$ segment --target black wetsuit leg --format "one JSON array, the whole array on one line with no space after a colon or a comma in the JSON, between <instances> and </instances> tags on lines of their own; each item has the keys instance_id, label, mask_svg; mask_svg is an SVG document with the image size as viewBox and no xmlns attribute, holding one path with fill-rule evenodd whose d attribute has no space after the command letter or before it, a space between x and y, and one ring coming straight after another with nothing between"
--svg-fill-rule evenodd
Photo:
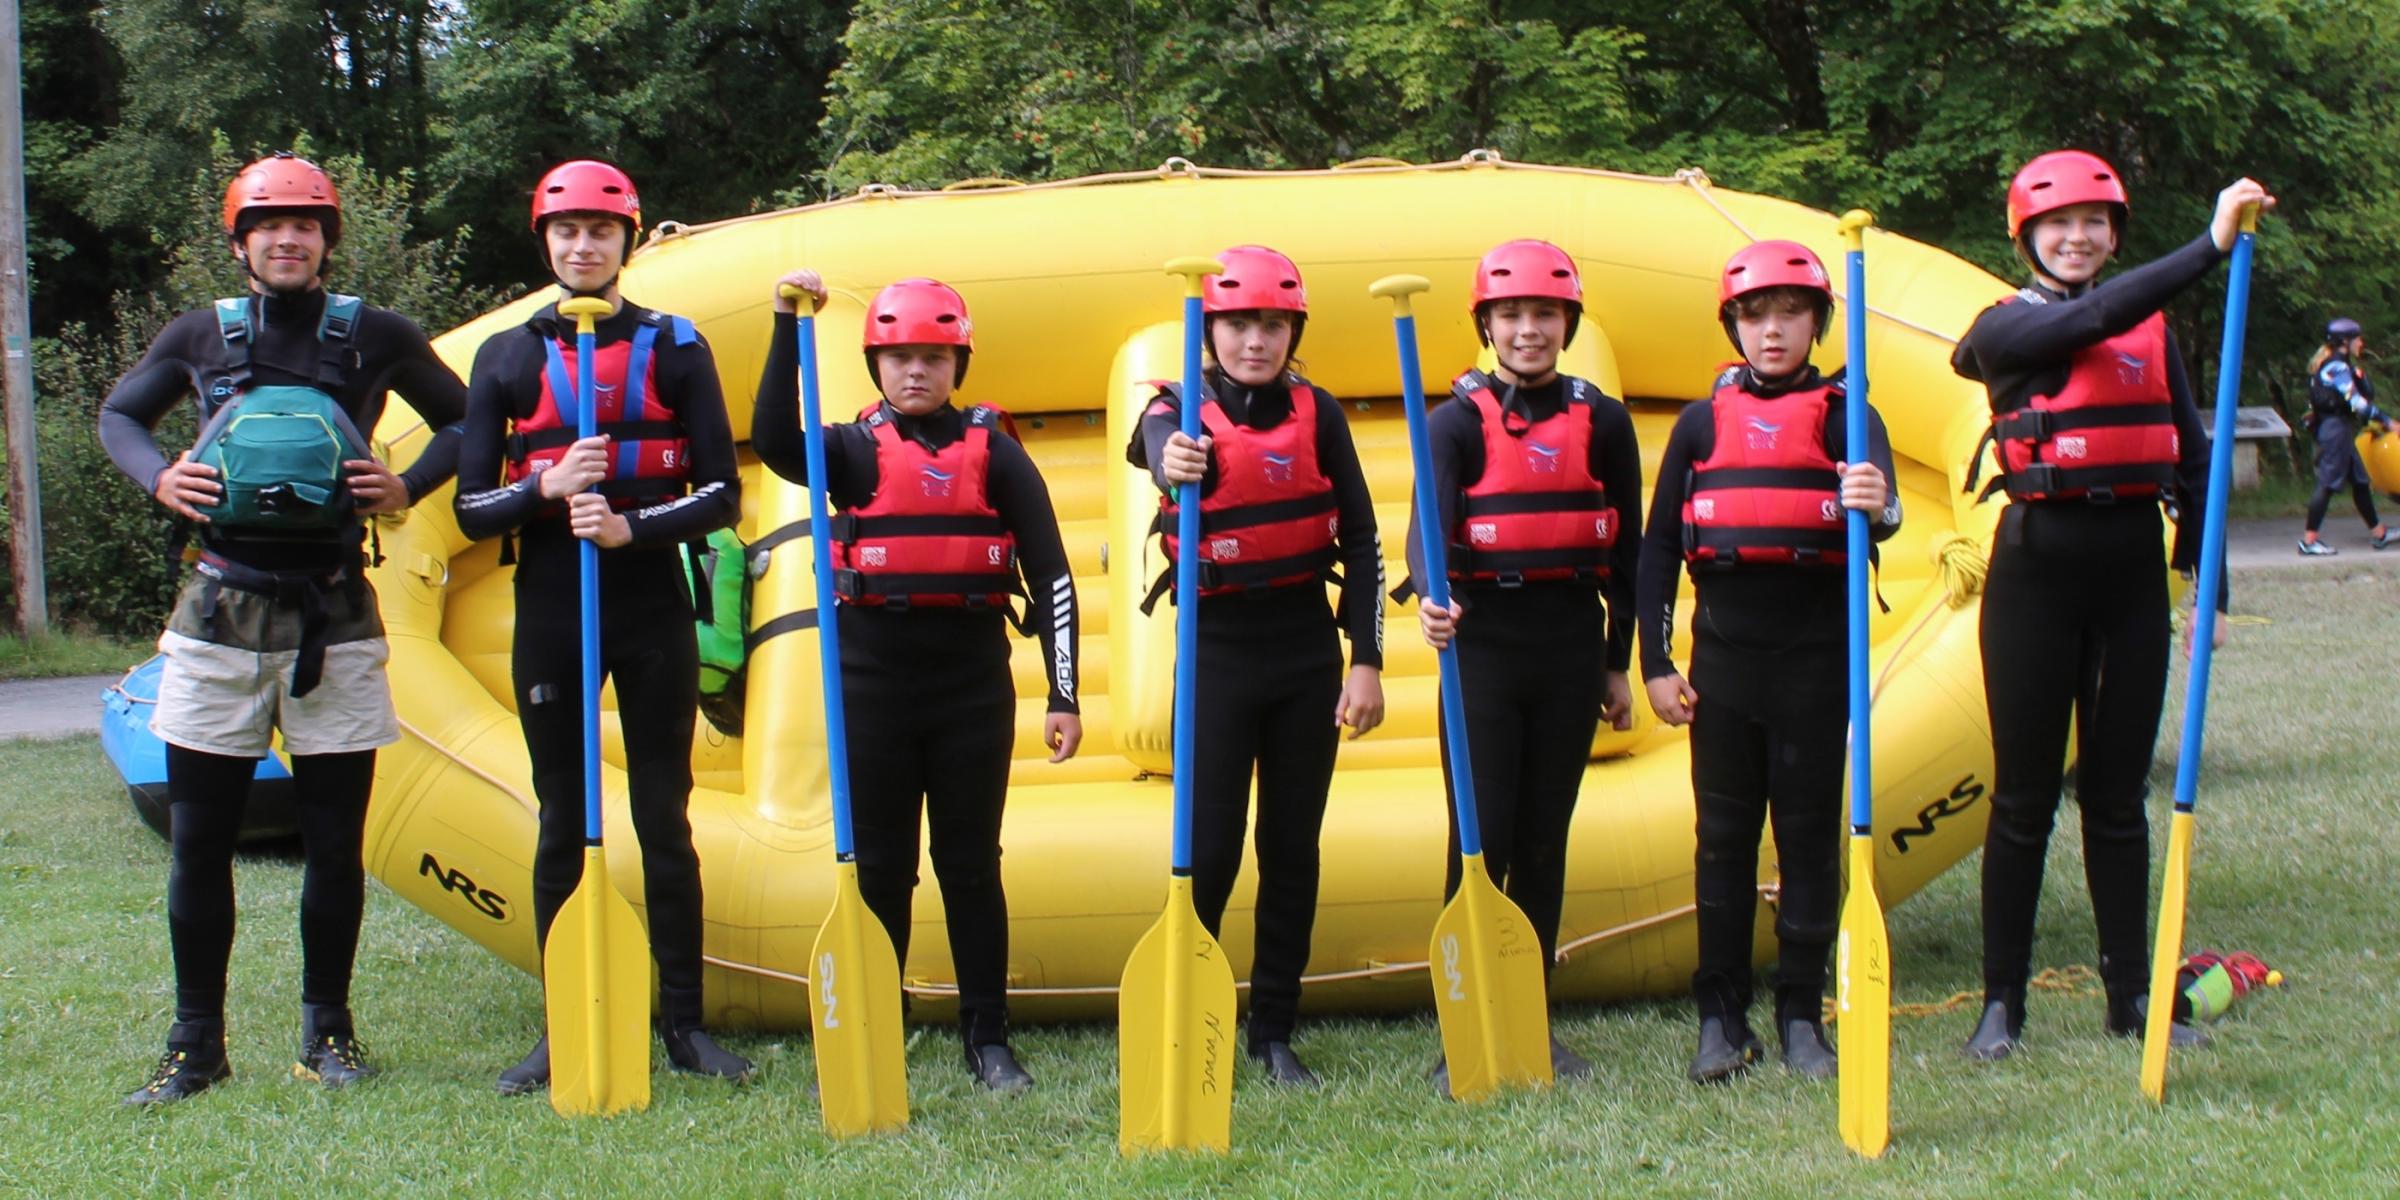
<instances>
[{"instance_id":1,"label":"black wetsuit leg","mask_svg":"<svg viewBox=\"0 0 2400 1200\"><path fill-rule=\"evenodd\" d=\"M1605 645L1602 607L1589 589L1536 587L1524 589L1477 589L1471 617L1461 623L1457 647L1486 867L1494 880L1525 914L1540 940L1546 974L1555 964L1566 867L1566 843L1605 696ZM1445 900L1455 894L1462 873L1455 805L1449 809ZM1445 715L1437 718L1445 779L1451 776Z\"/></svg>"},{"instance_id":2,"label":"black wetsuit leg","mask_svg":"<svg viewBox=\"0 0 2400 1200\"><path fill-rule=\"evenodd\" d=\"M1211 597L1203 604L1199 644L1197 739L1204 748L1194 777L1194 896L1199 918L1216 934L1239 869L1254 766L1257 780L1256 853L1259 867L1248 1039L1252 1047L1291 1038L1312 937L1320 868L1319 841L1339 741L1333 713L1342 686L1343 666L1335 625L1313 588L1287 588L1280 595ZM1249 604L1290 607L1295 618L1271 623L1220 615Z\"/></svg>"}]
</instances>

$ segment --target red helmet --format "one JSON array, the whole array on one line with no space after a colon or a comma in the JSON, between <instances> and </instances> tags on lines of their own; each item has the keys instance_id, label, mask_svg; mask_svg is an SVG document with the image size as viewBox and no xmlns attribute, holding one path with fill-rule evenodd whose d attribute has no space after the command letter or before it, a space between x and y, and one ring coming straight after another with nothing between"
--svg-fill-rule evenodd
<instances>
[{"instance_id":1,"label":"red helmet","mask_svg":"<svg viewBox=\"0 0 2400 1200\"><path fill-rule=\"evenodd\" d=\"M1500 244L1483 256L1476 269L1471 308L1478 309L1492 301L1513 298L1551 298L1581 307L1583 296L1579 275L1572 259L1561 248L1539 239L1521 239Z\"/></svg>"},{"instance_id":2,"label":"red helmet","mask_svg":"<svg viewBox=\"0 0 2400 1200\"><path fill-rule=\"evenodd\" d=\"M2060 150L2041 155L2028 162L2011 181L2007 196L2008 234L2018 238L2025 223L2042 214L2079 203L2105 203L2114 206L2114 217L2121 230L2130 206L2120 177L2106 161L2093 154L2075 150Z\"/></svg>"},{"instance_id":3,"label":"red helmet","mask_svg":"<svg viewBox=\"0 0 2400 1200\"><path fill-rule=\"evenodd\" d=\"M1721 307L1746 294L1771 288L1792 287L1812 291L1830 302L1832 294L1826 269L1815 253L1800 243L1783 240L1758 241L1738 251L1727 261L1720 277L1719 303Z\"/></svg>"},{"instance_id":4,"label":"red helmet","mask_svg":"<svg viewBox=\"0 0 2400 1200\"><path fill-rule=\"evenodd\" d=\"M573 160L552 168L537 185L532 195L530 227L539 233L547 217L570 213L595 213L622 218L629 223L628 253L642 228L639 198L631 178L617 167L595 160Z\"/></svg>"},{"instance_id":5,"label":"red helmet","mask_svg":"<svg viewBox=\"0 0 2400 1200\"><path fill-rule=\"evenodd\" d=\"M954 386L963 382L973 347L972 325L963 297L952 287L933 279L920 277L896 281L880 290L868 307L861 337L871 379L877 379L874 360L877 348L923 344L955 346L959 352Z\"/></svg>"},{"instance_id":6,"label":"red helmet","mask_svg":"<svg viewBox=\"0 0 2400 1200\"><path fill-rule=\"evenodd\" d=\"M239 237L252 218L245 215L300 210L316 210L329 247L338 243L340 235L340 201L327 174L313 163L287 152L278 152L244 167L227 186L222 213L223 227L228 237Z\"/></svg>"},{"instance_id":7,"label":"red helmet","mask_svg":"<svg viewBox=\"0 0 2400 1200\"><path fill-rule=\"evenodd\" d=\"M1306 314L1307 310L1305 290L1297 266L1284 254L1263 246L1246 245L1229 248L1219 256L1225 272L1206 278L1203 310L1212 313L1271 309Z\"/></svg>"}]
</instances>

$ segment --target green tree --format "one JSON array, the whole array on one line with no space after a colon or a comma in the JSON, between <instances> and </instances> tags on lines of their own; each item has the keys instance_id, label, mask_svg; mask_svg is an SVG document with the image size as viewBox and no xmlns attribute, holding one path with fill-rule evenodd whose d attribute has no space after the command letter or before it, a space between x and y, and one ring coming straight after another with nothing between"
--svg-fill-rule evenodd
<instances>
[{"instance_id":1,"label":"green tree","mask_svg":"<svg viewBox=\"0 0 2400 1200\"><path fill-rule=\"evenodd\" d=\"M1495 145L1513 155L1557 160L1596 157L1622 147L1633 122L1620 81L1629 40L1583 16L1580 5L1483 3L1476 0L1333 0L1307 5L1235 0L1207 2L1043 0L1003 5L980 0L870 0L860 5L844 42L849 57L833 78L826 122L829 191L846 190L868 180L927 187L969 176L1040 178L1150 167L1175 154L1226 167L1321 167L1360 155L1450 158L1476 145Z\"/></svg>"},{"instance_id":2,"label":"green tree","mask_svg":"<svg viewBox=\"0 0 2400 1200\"><path fill-rule=\"evenodd\" d=\"M440 108L438 173L452 188L434 214L444 223L471 223L486 233L469 247L468 278L491 285L523 280L537 262L523 233L528 195L542 171L564 160L596 156L624 166L640 186L646 220L706 221L754 211L818 168L816 129L850 7L840 0L769 4L751 0L479 0L466 4L432 77Z\"/></svg>"}]
</instances>

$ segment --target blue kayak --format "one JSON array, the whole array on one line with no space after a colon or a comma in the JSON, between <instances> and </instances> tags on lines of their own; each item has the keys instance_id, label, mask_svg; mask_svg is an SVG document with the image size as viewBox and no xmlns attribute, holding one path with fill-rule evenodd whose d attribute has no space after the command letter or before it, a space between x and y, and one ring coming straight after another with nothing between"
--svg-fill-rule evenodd
<instances>
[{"instance_id":1,"label":"blue kayak","mask_svg":"<svg viewBox=\"0 0 2400 1200\"><path fill-rule=\"evenodd\" d=\"M162 837L171 837L164 743L150 728L149 723L164 656L154 656L130 671L123 679L101 692L100 740L105 753L120 774L138 817ZM296 836L291 773L281 753L271 753L260 760L244 815L240 840L248 843Z\"/></svg>"}]
</instances>

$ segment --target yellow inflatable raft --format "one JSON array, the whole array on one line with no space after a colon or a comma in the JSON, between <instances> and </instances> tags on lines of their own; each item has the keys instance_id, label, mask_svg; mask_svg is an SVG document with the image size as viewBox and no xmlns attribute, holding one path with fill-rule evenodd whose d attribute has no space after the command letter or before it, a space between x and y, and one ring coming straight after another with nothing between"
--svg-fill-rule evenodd
<instances>
[{"instance_id":1,"label":"yellow inflatable raft","mask_svg":"<svg viewBox=\"0 0 2400 1200\"><path fill-rule=\"evenodd\" d=\"M1038 746L1044 672L1032 641L1019 643L1020 734L1005 827L1014 1007L1027 1016L1107 1015L1126 953L1158 912L1167 871L1171 617L1141 618L1134 603L1159 566L1143 537L1157 494L1120 453L1152 380L1179 371L1178 288L1159 268L1166 258L1262 241L1296 258L1313 294L1306 373L1346 401L1394 562L1411 484L1388 310L1364 291L1377 276L1410 271L1435 281L1418 306L1427 379L1440 382L1477 359L1466 297L1473 262L1498 240L1534 235L1560 243L1581 261L1590 306L1565 368L1634 401L1646 466L1653 470L1679 400L1700 397L1729 352L1713 316L1716 268L1751 239L1794 238L1839 261L1833 218L1787 201L1715 190L1698 171L1664 178L1513 164L1481 151L1455 163L1274 173L1209 170L1174 160L1154 172L923 194L875 187L834 203L690 228L664 226L625 272L630 297L695 319L715 348L738 437L746 438L776 274L802 264L823 271L834 295L819 325L829 412L848 413L872 395L855 347L864 301L891 279L933 274L963 291L978 321L975 371L961 398L1009 409L1049 481L1084 600L1083 755L1053 767ZM1907 525L1883 556L1874 669L1878 875L1888 903L1905 897L1980 844L1991 765L1975 637L1982 547L1998 508L1961 499L1962 470L1985 421L1981 393L1947 368L1953 337L2007 286L1949 254L1880 232L1869 237L1873 395L1895 443ZM388 562L377 571L405 740L380 756L367 862L389 886L518 967L536 968L529 895L535 808L509 684L512 593L494 543L470 544L457 531L445 493L382 534ZM772 1028L806 1024L805 956L831 900L830 836L813 631L763 641L750 664L746 739L700 730L691 816L706 881L707 1000L712 1022ZM1387 611L1387 724L1342 750L1324 835L1322 899L1306 996L1312 1010L1409 1007L1426 1003L1425 941L1441 900L1446 808L1434 743L1434 666L1407 608ZM1685 987L1695 959L1687 740L1644 713L1633 732L1600 736L1575 820L1556 994L1573 999L1671 994ZM929 867L904 979L930 1017L955 990ZM754 625L815 604L806 538L776 548L756 585ZM753 541L803 519L806 494L747 465L741 535ZM628 833L612 698L605 734L612 876L638 906L639 860ZM462 372L483 339L520 321L547 297L533 295L449 333L436 344ZM1245 867L1223 938L1239 973L1251 954L1251 872ZM405 460L427 436L398 405L380 435ZM1838 319L1819 358L1830 367L1848 353ZM1776 898L1771 847L1762 866L1761 906Z\"/></svg>"},{"instance_id":2,"label":"yellow inflatable raft","mask_svg":"<svg viewBox=\"0 0 2400 1200\"><path fill-rule=\"evenodd\" d=\"M2364 461L2375 490L2388 496L2400 497L2400 433L2379 433L2371 430L2362 432L2356 438L2356 445Z\"/></svg>"}]
</instances>

